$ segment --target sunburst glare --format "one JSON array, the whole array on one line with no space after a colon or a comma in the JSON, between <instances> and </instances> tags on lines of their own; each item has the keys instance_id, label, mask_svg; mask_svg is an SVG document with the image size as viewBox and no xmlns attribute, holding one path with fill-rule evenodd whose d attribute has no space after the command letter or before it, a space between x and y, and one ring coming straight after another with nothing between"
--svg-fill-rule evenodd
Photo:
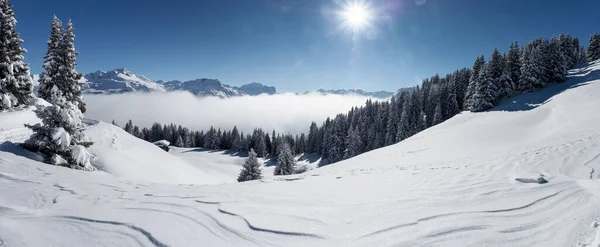
<instances>
[{"instance_id":1,"label":"sunburst glare","mask_svg":"<svg viewBox=\"0 0 600 247\"><path fill-rule=\"evenodd\" d=\"M370 6L368 1L356 0L339 1L338 3L340 8L336 13L340 20L340 24L338 27L340 31L345 30L351 30L356 35L360 33L368 36L366 37L374 37L375 33L376 33L374 25L376 18L376 11Z\"/></svg>"}]
</instances>

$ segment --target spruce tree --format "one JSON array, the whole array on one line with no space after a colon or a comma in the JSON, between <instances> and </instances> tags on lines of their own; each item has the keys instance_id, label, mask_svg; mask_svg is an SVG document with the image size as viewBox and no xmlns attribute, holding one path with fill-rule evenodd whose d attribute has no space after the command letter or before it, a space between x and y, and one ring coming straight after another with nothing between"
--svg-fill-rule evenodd
<instances>
[{"instance_id":1,"label":"spruce tree","mask_svg":"<svg viewBox=\"0 0 600 247\"><path fill-rule=\"evenodd\" d=\"M27 51L20 46L23 42L16 30L16 25L17 21L14 17L14 13L13 8L9 0L2 0L0 3L0 91L0 110L6 110L12 108L30 104L32 100L33 84L30 76L29 65L23 61L25 60L23 55Z\"/></svg>"},{"instance_id":2,"label":"spruce tree","mask_svg":"<svg viewBox=\"0 0 600 247\"><path fill-rule=\"evenodd\" d=\"M86 106L83 100L81 88L78 82L82 75L76 71L76 58L79 53L75 50L74 41L75 37L74 32L74 28L70 19L64 32L61 50L60 50L62 58L62 66L59 67L60 72L60 76L64 81L65 88L64 90L66 99L76 105L82 113L86 113Z\"/></svg>"},{"instance_id":3,"label":"spruce tree","mask_svg":"<svg viewBox=\"0 0 600 247\"><path fill-rule=\"evenodd\" d=\"M52 88L59 82L58 78L60 73L59 68L63 63L61 53L63 37L63 29L62 24L58 18L54 16L52 21L50 37L47 43L48 48L45 56L44 57L43 71L41 75L39 80L38 97L39 97L49 102L51 101L50 97Z\"/></svg>"},{"instance_id":4,"label":"spruce tree","mask_svg":"<svg viewBox=\"0 0 600 247\"><path fill-rule=\"evenodd\" d=\"M475 112L479 112L484 111L490 109L494 106L495 96L494 98L495 93L492 91L494 90L493 81L491 75L490 68L488 65L484 65L479 74L477 81L477 86L475 92L473 96L473 100L471 108L471 111Z\"/></svg>"},{"instance_id":5,"label":"spruce tree","mask_svg":"<svg viewBox=\"0 0 600 247\"><path fill-rule=\"evenodd\" d=\"M567 72L569 68L569 56L566 51L562 51L562 45L560 39L556 37L553 37L550 42L548 48L548 53L544 54L548 59L547 70L549 82L563 82L566 78Z\"/></svg>"},{"instance_id":6,"label":"spruce tree","mask_svg":"<svg viewBox=\"0 0 600 247\"><path fill-rule=\"evenodd\" d=\"M344 159L352 158L353 157L362 153L362 147L361 149L362 143L359 133L356 127L349 129L346 138L345 143L346 141L346 149L344 155Z\"/></svg>"},{"instance_id":7,"label":"spruce tree","mask_svg":"<svg viewBox=\"0 0 600 247\"><path fill-rule=\"evenodd\" d=\"M26 142L26 146L39 151L46 156L46 161L52 164L85 170L94 170L90 162L91 156L86 150L84 146L88 144L82 130L84 128L83 119L83 115L79 107L79 98L70 96L78 94L79 88L76 81L73 77L77 76L73 73L59 74L59 76L42 81L41 84L45 88L49 88L49 93L47 101L53 105L49 106L39 106L35 112L38 117L42 120L42 124L26 125L33 130L33 135ZM69 54L65 52L58 52L59 57L58 61L63 61L58 70L71 67L74 72L75 64L75 60L74 56L70 59L65 59ZM71 37L72 28L62 35L65 37ZM63 64L65 60L70 64ZM51 72L44 71L44 75ZM47 83L53 86L43 85ZM54 67L47 67L50 69Z\"/></svg>"},{"instance_id":8,"label":"spruce tree","mask_svg":"<svg viewBox=\"0 0 600 247\"><path fill-rule=\"evenodd\" d=\"M438 103L435 108L432 122L432 126L434 126L444 121L442 113L442 108L440 103Z\"/></svg>"},{"instance_id":9,"label":"spruce tree","mask_svg":"<svg viewBox=\"0 0 600 247\"><path fill-rule=\"evenodd\" d=\"M492 79L492 88L494 95L494 102L506 95L505 90L501 84L500 79L504 69L505 64L504 62L504 58L498 50L499 49L494 49L491 55L487 67L488 65L490 76L491 81Z\"/></svg>"},{"instance_id":10,"label":"spruce tree","mask_svg":"<svg viewBox=\"0 0 600 247\"><path fill-rule=\"evenodd\" d=\"M480 71L483 67L485 64L485 59L483 55L481 55L475 60L467 89L465 94L464 105L463 109L470 110L475 92L478 82L479 75Z\"/></svg>"},{"instance_id":11,"label":"spruce tree","mask_svg":"<svg viewBox=\"0 0 600 247\"><path fill-rule=\"evenodd\" d=\"M577 54L577 64L581 65L582 64L586 64L588 62L587 57L587 55L584 47L582 46L581 46L578 48L579 50Z\"/></svg>"},{"instance_id":12,"label":"spruce tree","mask_svg":"<svg viewBox=\"0 0 600 247\"><path fill-rule=\"evenodd\" d=\"M512 45L511 43L509 50L506 61L506 68L505 73L509 76L511 81L515 84L512 89L513 93L508 94L510 95L513 94L515 90L517 90L516 86L516 82L521 78L521 51L519 47L518 42L515 41ZM502 80L507 81L507 77Z\"/></svg>"},{"instance_id":13,"label":"spruce tree","mask_svg":"<svg viewBox=\"0 0 600 247\"><path fill-rule=\"evenodd\" d=\"M185 145L183 139L181 135L177 135L177 140L176 138L175 146L182 148L186 146Z\"/></svg>"},{"instance_id":14,"label":"spruce tree","mask_svg":"<svg viewBox=\"0 0 600 247\"><path fill-rule=\"evenodd\" d=\"M591 62L592 61L596 61L594 60L600 59L600 34L595 33L590 36L590 37L588 49L587 54L587 60Z\"/></svg>"},{"instance_id":15,"label":"spruce tree","mask_svg":"<svg viewBox=\"0 0 600 247\"><path fill-rule=\"evenodd\" d=\"M278 154L279 152L278 156L275 169L274 171L274 175L289 175L294 173L295 171L295 161L293 156L288 142L286 141L281 141L278 145L279 149Z\"/></svg>"},{"instance_id":16,"label":"spruce tree","mask_svg":"<svg viewBox=\"0 0 600 247\"><path fill-rule=\"evenodd\" d=\"M518 82L518 90L521 92L531 92L536 89L536 85L540 85L542 83L540 79L541 69L536 59L533 49L532 45L527 45L523 50L521 58L521 76Z\"/></svg>"},{"instance_id":17,"label":"spruce tree","mask_svg":"<svg viewBox=\"0 0 600 247\"><path fill-rule=\"evenodd\" d=\"M400 120L400 112L398 109L399 104L397 102L396 96L393 96L390 102L390 109L388 113L388 117L386 125L386 130L385 145L391 145L395 143L396 143L397 129L398 123Z\"/></svg>"},{"instance_id":18,"label":"spruce tree","mask_svg":"<svg viewBox=\"0 0 600 247\"><path fill-rule=\"evenodd\" d=\"M248 157L245 161L237 180L238 182L242 182L261 179L262 177L262 173L260 167L260 165L257 158L257 154L255 153L253 149L252 148L249 152L249 156Z\"/></svg>"}]
</instances>

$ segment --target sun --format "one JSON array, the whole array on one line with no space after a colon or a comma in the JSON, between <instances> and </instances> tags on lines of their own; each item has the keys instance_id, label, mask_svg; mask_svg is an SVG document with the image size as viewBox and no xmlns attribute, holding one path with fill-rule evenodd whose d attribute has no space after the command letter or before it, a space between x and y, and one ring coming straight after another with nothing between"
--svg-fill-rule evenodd
<instances>
[{"instance_id":1,"label":"sun","mask_svg":"<svg viewBox=\"0 0 600 247\"><path fill-rule=\"evenodd\" d=\"M370 14L368 9L366 6L358 4L351 4L344 10L343 15L345 18L348 25L355 29L359 29L360 28L367 24L370 17Z\"/></svg>"}]
</instances>

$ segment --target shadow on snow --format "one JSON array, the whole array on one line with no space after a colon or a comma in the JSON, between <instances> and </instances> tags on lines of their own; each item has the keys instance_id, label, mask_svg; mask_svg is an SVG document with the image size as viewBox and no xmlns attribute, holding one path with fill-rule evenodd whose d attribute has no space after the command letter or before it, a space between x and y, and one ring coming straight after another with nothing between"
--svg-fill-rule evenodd
<instances>
[{"instance_id":1,"label":"shadow on snow","mask_svg":"<svg viewBox=\"0 0 600 247\"><path fill-rule=\"evenodd\" d=\"M570 89L571 89L586 85L591 81L600 79L600 70L594 70L595 65L600 64L600 60L589 65L571 70L565 82L548 84L546 87L534 92L520 94L500 101L498 105L489 111L525 111L533 109L550 102L552 97Z\"/></svg>"}]
</instances>

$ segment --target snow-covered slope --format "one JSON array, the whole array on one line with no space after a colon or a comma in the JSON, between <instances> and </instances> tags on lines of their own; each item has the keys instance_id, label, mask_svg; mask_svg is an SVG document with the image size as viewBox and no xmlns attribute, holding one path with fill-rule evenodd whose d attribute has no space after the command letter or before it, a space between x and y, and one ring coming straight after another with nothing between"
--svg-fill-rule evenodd
<instances>
[{"instance_id":1,"label":"snow-covered slope","mask_svg":"<svg viewBox=\"0 0 600 247\"><path fill-rule=\"evenodd\" d=\"M84 80L80 83L84 92L87 93L112 93L135 92L164 92L165 90L163 86L141 75L138 75L126 69L116 69L108 72L100 71L84 75Z\"/></svg>"},{"instance_id":2,"label":"snow-covered slope","mask_svg":"<svg viewBox=\"0 0 600 247\"><path fill-rule=\"evenodd\" d=\"M183 160L164 151L152 144L132 136L120 128L109 124L100 122L88 127L85 132L88 137L95 143L88 150L98 158L94 165L101 170L119 177L139 181L170 183L193 184L213 184L218 182L212 175L195 168Z\"/></svg>"},{"instance_id":3,"label":"snow-covered slope","mask_svg":"<svg viewBox=\"0 0 600 247\"><path fill-rule=\"evenodd\" d=\"M394 94L393 92L383 91L367 92L360 89L342 89L332 90L320 89L316 91L316 93L326 95L334 94L335 95L352 95L368 97L384 99L389 98ZM308 91L304 94L309 94L314 92Z\"/></svg>"},{"instance_id":4,"label":"snow-covered slope","mask_svg":"<svg viewBox=\"0 0 600 247\"><path fill-rule=\"evenodd\" d=\"M238 152L219 150L213 150L201 148L183 148L171 147L170 153L182 159L198 169L210 175L211 179L216 183L236 183L239 174L245 159L248 155L247 152ZM319 156L313 155L303 155L296 158L298 170L312 170L323 164ZM275 158L271 159L258 158L261 165L262 173L264 178L272 178L275 167Z\"/></svg>"},{"instance_id":5,"label":"snow-covered slope","mask_svg":"<svg viewBox=\"0 0 600 247\"><path fill-rule=\"evenodd\" d=\"M176 81L158 81L169 91L186 91L190 92L195 95L200 96L214 96L222 98L225 98L241 96L245 96L246 94L235 89L227 85L222 84L219 80L215 79L210 79L202 78L204 79L199 79L188 81L183 82L175 80Z\"/></svg>"},{"instance_id":6,"label":"snow-covered slope","mask_svg":"<svg viewBox=\"0 0 600 247\"><path fill-rule=\"evenodd\" d=\"M247 84L240 87L235 87L233 88L248 95L255 96L259 95L264 94L272 95L277 93L276 88L271 86L267 86L260 83L252 82L254 83Z\"/></svg>"},{"instance_id":7,"label":"snow-covered slope","mask_svg":"<svg viewBox=\"0 0 600 247\"><path fill-rule=\"evenodd\" d=\"M600 104L600 62L573 72L565 83L552 85L540 91L508 99L492 111L483 113L464 113L395 145L369 152L354 158L298 175L266 178L261 181L220 185L172 185L135 182L106 174L76 171L42 164L14 146L2 144L0 154L0 243L9 246L139 246L485 246L600 246L600 116L597 109ZM538 183L543 176L547 183ZM122 163L126 166L139 164Z\"/></svg>"}]
</instances>

